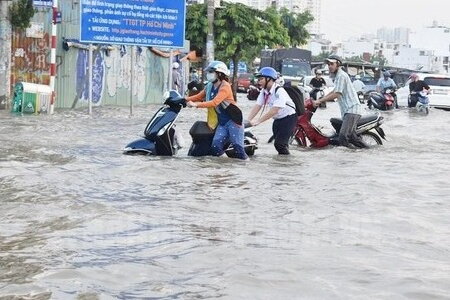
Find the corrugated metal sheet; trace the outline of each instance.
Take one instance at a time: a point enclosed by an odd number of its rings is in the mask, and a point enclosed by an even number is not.
[[[113,50],[94,50],[93,70],[93,105],[129,105],[131,94],[131,82],[133,82],[133,104],[162,103],[162,95],[166,88],[169,63],[167,58],[157,56],[146,48],[120,46],[116,45]],[[56,91],[57,95],[55,108],[83,107],[88,105],[88,50],[71,47],[68,51],[63,50],[62,43],[63,39],[79,39],[80,32],[79,25],[80,20],[79,9],[79,1],[73,0],[61,0],[59,4],[59,9],[62,13],[62,22],[58,26]],[[22,81],[44,84],[49,84],[50,72],[50,57],[51,9],[45,9],[38,12],[32,21],[44,23],[44,38],[36,38],[26,37],[25,33],[17,32],[13,33],[12,66],[12,84]],[[131,51],[135,51],[135,59],[131,62]]]

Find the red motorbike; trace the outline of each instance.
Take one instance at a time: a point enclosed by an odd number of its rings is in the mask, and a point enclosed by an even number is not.
[[[291,139],[291,143],[297,143],[298,146],[303,147],[321,148],[330,145],[339,145],[338,134],[342,125],[342,118],[331,118],[330,121],[335,131],[335,133],[330,136],[323,134],[322,131],[310,122],[316,110],[311,99],[307,99],[305,102],[305,113],[299,116],[294,133]],[[358,122],[356,130],[357,134],[362,138],[364,142],[370,146],[377,145],[382,145],[382,139],[385,139],[385,134],[381,126],[383,122],[383,118],[379,113],[362,116]]]
[[[375,108],[379,110],[384,110],[382,111],[390,110],[394,108],[398,108],[398,106],[396,98],[395,90],[390,88],[387,88],[380,93],[378,92],[374,92],[370,93],[369,97],[369,101],[367,103],[369,109]]]

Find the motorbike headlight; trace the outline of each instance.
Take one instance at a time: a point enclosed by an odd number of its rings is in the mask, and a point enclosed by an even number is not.
[[[158,131],[157,135],[160,136],[164,134],[167,130],[168,128],[171,124],[172,123],[169,123],[167,124]]]

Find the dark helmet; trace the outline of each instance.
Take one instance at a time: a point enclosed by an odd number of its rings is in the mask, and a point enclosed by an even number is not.
[[[325,62],[336,62],[340,65],[342,65],[342,59],[337,55],[334,54],[330,55],[327,59],[326,57]]]
[[[264,67],[259,70],[259,71],[256,75],[256,77],[268,77],[274,80],[275,81],[278,77],[278,75],[275,69],[271,67]]]
[[[391,75],[389,71],[384,71],[383,74],[384,77],[390,77]]]

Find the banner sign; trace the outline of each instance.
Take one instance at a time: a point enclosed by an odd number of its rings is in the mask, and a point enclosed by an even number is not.
[[[185,0],[81,0],[80,15],[81,34],[80,41],[86,43],[121,44],[127,45],[154,46],[174,48],[183,48],[185,36],[185,25],[186,9]]]
[[[33,6],[36,7],[52,7],[53,3],[53,1],[51,0],[33,0]]]

